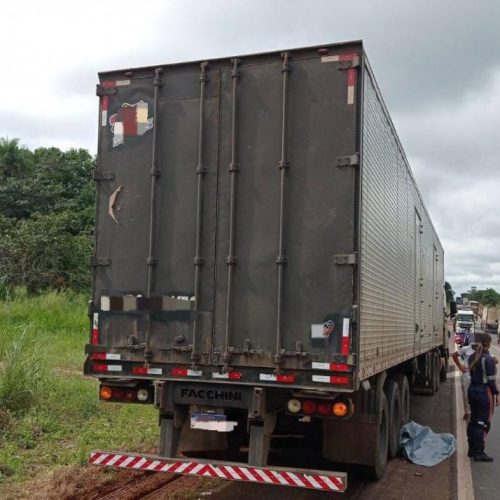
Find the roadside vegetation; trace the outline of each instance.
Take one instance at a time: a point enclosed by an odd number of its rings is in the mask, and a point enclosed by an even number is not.
[[[14,297],[0,302],[0,428],[0,493],[15,491],[16,483],[47,472],[63,465],[78,465],[85,464],[92,449],[111,449],[152,450],[157,442],[157,427],[156,414],[150,406],[107,404],[99,403],[96,381],[82,377],[83,348],[88,336],[88,319],[86,315],[86,295],[69,292],[52,291],[38,296],[29,296],[25,289],[15,289]]]
[[[32,151],[20,145],[17,139],[0,139],[0,298],[5,298],[13,287],[25,287],[31,294],[53,289],[87,290],[90,282],[89,264],[94,213],[94,182],[92,178],[94,160],[87,150],[75,149],[64,152],[56,148],[39,148]]]
[[[86,315],[90,278],[89,262],[92,248],[92,230],[94,215],[94,182],[92,178],[95,161],[88,151],[81,149],[62,151],[56,148],[39,148],[33,151],[22,146],[18,139],[0,139],[0,499],[33,497],[37,488],[19,489],[33,478],[48,477],[47,472],[65,466],[79,466],[87,461],[91,449],[125,449],[151,451],[157,440],[156,414],[151,407],[99,403],[97,381],[83,377],[84,347],[89,335],[89,321]]]

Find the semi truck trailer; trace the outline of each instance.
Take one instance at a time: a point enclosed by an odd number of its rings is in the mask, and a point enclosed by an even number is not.
[[[90,327],[84,373],[99,380],[99,398],[106,402],[155,405],[159,418],[159,441],[157,455],[102,451],[91,452],[90,462],[97,465],[170,472],[332,491],[346,491],[347,476],[341,464],[364,464],[375,478],[382,477],[388,459],[398,453],[399,430],[410,416],[410,390],[434,394],[445,377],[448,354],[445,331],[443,251],[365,53],[362,41],[99,73],[99,125],[96,176],[97,192]],[[329,464],[319,469],[281,467],[269,458],[270,440],[281,434],[300,436]],[[225,450],[215,461],[208,451]]]

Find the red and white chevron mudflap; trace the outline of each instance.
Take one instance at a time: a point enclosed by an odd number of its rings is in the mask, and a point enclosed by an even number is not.
[[[207,477],[229,480],[243,481],[286,486],[334,492],[344,492],[347,487],[347,474],[338,472],[289,470],[281,468],[256,467],[231,463],[225,464],[220,462],[194,461],[187,459],[167,459],[153,456],[123,453],[110,453],[99,451],[93,451],[90,456],[89,463],[94,465],[141,470]]]

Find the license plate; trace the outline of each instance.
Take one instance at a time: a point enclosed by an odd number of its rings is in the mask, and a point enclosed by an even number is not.
[[[205,413],[191,413],[191,429],[208,430],[220,432],[231,432],[238,423],[235,421],[227,421],[226,415],[219,414]]]

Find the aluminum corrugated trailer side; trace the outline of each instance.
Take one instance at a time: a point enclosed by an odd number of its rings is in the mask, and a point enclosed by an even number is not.
[[[369,65],[365,57],[363,85],[361,185],[360,265],[359,269],[360,283],[359,360],[358,369],[361,380],[444,344],[444,256],[442,247],[431,222],[393,125]]]
[[[160,456],[168,458],[161,467],[184,467],[184,462],[173,460],[184,438],[202,435],[203,447],[226,446],[233,460],[246,445],[249,465],[265,470],[272,432],[300,434],[327,460],[369,465],[377,478],[383,474],[387,458],[397,452],[400,425],[409,419],[409,388],[435,394],[444,372],[443,253],[360,42],[351,42],[287,51],[103,73],[97,88],[100,105],[93,295],[89,311],[93,321],[84,372],[101,379],[100,399],[117,402],[154,403],[160,414]],[[100,452],[93,456],[103,466],[128,457]],[[224,469],[198,461],[191,467],[216,474]],[[156,463],[158,458],[130,456],[133,463]],[[332,473],[342,487],[346,484],[343,474]],[[291,476],[276,470],[275,481]]]

